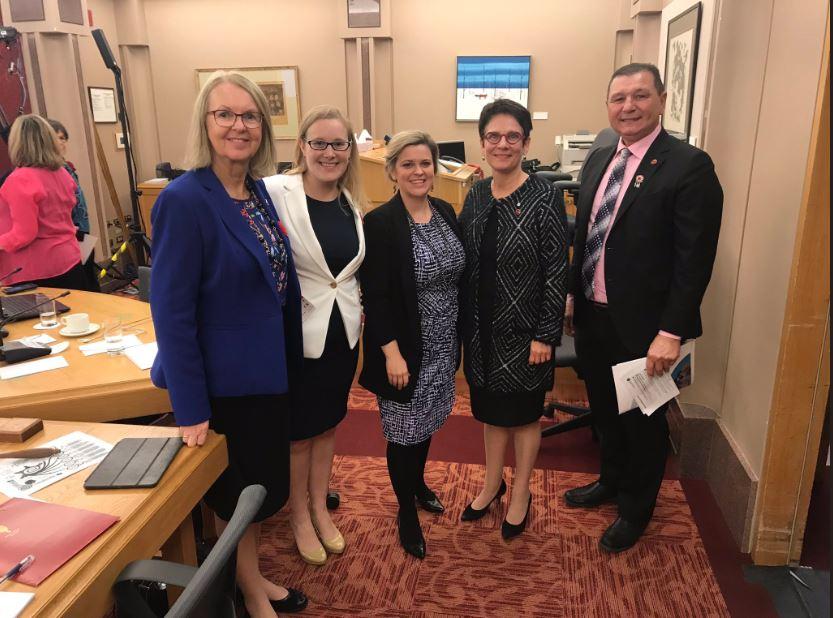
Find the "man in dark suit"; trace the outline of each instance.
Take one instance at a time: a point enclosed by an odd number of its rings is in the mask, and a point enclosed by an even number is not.
[[[607,101],[609,123],[619,136],[618,144],[597,150],[585,164],[578,204],[574,253],[569,284],[572,300],[568,302],[565,324],[574,327],[579,361],[601,446],[601,472],[598,481],[565,492],[566,504],[576,507],[595,507],[606,502],[618,503],[618,516],[599,541],[607,552],[620,552],[635,545],[652,517],[665,466],[668,442],[667,405],[648,416],[636,408],[620,415],[610,367],[621,362],[645,357],[648,375],[664,374],[679,356],[681,340],[696,338],[702,333],[699,307],[709,281],[716,252],[722,209],[723,193],[708,154],[665,133],[660,124],[667,96],[656,66],[636,63],[617,69],[609,83]]]

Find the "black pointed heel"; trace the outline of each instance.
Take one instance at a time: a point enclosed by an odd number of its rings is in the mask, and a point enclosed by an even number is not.
[[[507,487],[505,480],[501,479],[501,484],[497,492],[491,501],[486,506],[481,509],[476,509],[472,507],[472,503],[466,506],[461,516],[461,521],[469,522],[478,520],[485,516],[492,504],[500,499],[505,494]]]

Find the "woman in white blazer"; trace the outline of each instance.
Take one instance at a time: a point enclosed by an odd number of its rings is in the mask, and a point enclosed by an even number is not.
[[[357,152],[350,123],[335,107],[320,106],[310,110],[300,125],[293,168],[286,174],[265,178],[264,182],[287,231],[301,287],[304,359],[302,375],[292,396],[290,471],[290,522],[300,555],[307,563],[319,565],[327,561],[327,553],[343,553],[346,541],[333,522],[326,507],[326,499],[334,452],[335,428],[346,414],[348,396],[357,365],[361,318],[360,290],[357,275],[366,252],[361,215],[365,199],[360,185]]]

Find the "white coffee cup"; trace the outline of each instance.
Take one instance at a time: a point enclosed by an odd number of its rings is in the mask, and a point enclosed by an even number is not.
[[[88,313],[78,313],[65,316],[61,318],[61,323],[65,326],[67,331],[73,333],[81,333],[89,330],[90,324]]]

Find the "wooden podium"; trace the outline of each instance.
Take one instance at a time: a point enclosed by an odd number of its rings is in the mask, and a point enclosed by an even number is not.
[[[139,203],[140,211],[146,234],[150,238],[152,238],[151,229],[151,210],[158,196],[167,185],[169,181],[163,178],[156,178],[140,183],[137,188],[142,193],[139,197]]]
[[[365,190],[372,209],[390,200],[394,193],[394,184],[388,177],[384,169],[384,158],[387,150],[383,146],[360,154],[360,169]],[[464,165],[452,173],[441,172],[435,177],[434,188],[431,195],[449,202],[458,215],[461,211],[466,195],[476,179],[475,167]]]

